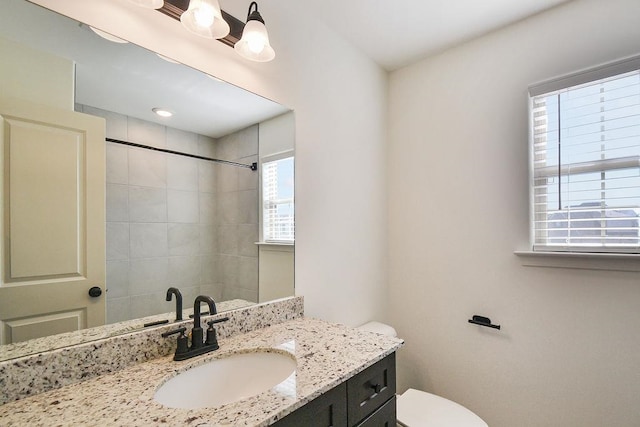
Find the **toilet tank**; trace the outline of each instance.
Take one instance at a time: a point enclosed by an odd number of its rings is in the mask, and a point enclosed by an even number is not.
[[[391,326],[380,322],[375,321],[371,321],[360,326],[357,328],[359,329],[384,335],[393,337],[397,337],[397,333],[395,329]]]

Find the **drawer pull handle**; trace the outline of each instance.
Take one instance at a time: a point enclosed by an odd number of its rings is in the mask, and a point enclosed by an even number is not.
[[[379,384],[372,384],[371,386],[376,394],[380,393],[381,389],[382,391],[382,386]]]

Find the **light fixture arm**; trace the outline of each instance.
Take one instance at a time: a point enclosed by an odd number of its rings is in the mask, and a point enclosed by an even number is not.
[[[248,11],[247,18],[247,22],[251,20],[256,20],[262,23],[262,24],[266,24],[265,23],[258,10],[258,6],[257,2],[253,1],[252,3],[251,1]],[[255,8],[252,13],[252,7],[256,7]]]

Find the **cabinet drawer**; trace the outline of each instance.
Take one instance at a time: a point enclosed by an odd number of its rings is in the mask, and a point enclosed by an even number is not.
[[[388,401],[380,408],[362,422],[358,427],[396,427],[396,397],[394,396]]]
[[[395,353],[394,353],[366,369],[347,381],[348,411],[348,415],[349,425],[355,425],[370,415],[378,408],[395,396],[396,386]],[[395,411],[395,398],[393,401],[394,413]]]
[[[346,383],[342,383],[333,389],[318,397],[299,409],[286,416],[272,425],[279,427],[347,427],[347,406]]]

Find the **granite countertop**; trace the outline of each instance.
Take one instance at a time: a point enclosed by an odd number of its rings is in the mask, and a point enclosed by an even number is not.
[[[0,361],[8,360],[28,355],[79,344],[85,342],[103,339],[144,329],[146,324],[161,321],[173,322],[176,316],[174,311],[130,320],[72,332],[63,333],[41,338],[0,346]],[[217,302],[217,308],[219,313],[255,305],[255,303],[239,299]],[[183,310],[183,319],[187,320],[193,313],[193,307],[188,307]]]
[[[0,406],[0,422],[3,426],[70,425],[131,426],[173,425],[188,426],[267,426],[395,351],[403,344],[403,340],[309,318],[302,318],[220,340],[220,350],[181,362],[174,362],[171,356],[136,365],[118,372],[23,399]],[[171,409],[156,403],[153,398],[156,389],[175,374],[213,359],[228,356],[234,352],[271,351],[289,353],[297,362],[296,374],[271,390],[247,399],[215,408],[195,409]]]

